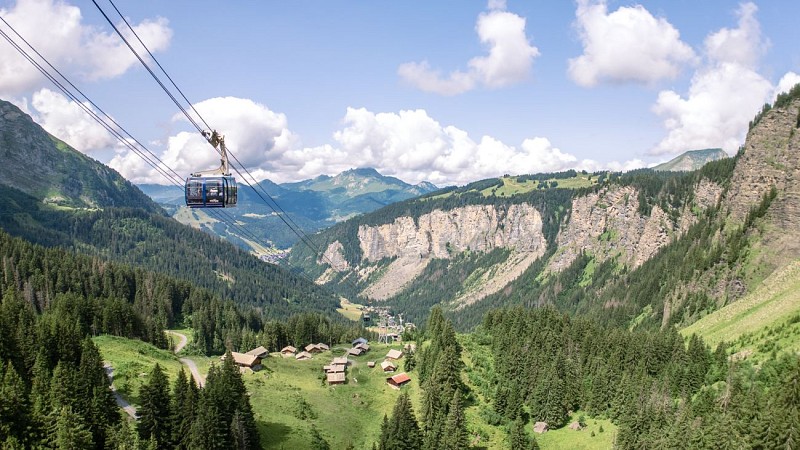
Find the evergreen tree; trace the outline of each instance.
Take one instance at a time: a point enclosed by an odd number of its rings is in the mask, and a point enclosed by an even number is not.
[[[5,364],[0,359],[0,441],[4,441],[12,438],[20,442],[24,442],[29,426],[29,403],[26,394],[26,388],[22,379],[17,373],[12,364]]]
[[[444,434],[441,448],[449,450],[457,450],[465,448],[469,445],[468,435],[466,427],[466,416],[465,418],[460,392],[456,390],[451,401],[444,429]]]
[[[194,420],[197,403],[198,391],[197,387],[193,380],[189,380],[183,369],[181,369],[174,384],[171,409],[173,434],[172,441],[173,445],[177,448],[182,449],[188,448],[192,424]]]
[[[82,450],[92,448],[95,444],[92,438],[92,434],[89,430],[84,420],[80,415],[73,412],[71,406],[62,406],[56,415],[55,420],[51,427],[49,441],[52,448],[68,450]]]
[[[312,423],[311,430],[311,444],[310,448],[313,450],[330,450],[330,446],[328,442],[322,436],[317,428]]]
[[[148,383],[142,386],[140,392],[140,405],[138,409],[139,421],[137,425],[138,434],[141,441],[149,441],[152,437],[160,447],[170,445],[172,438],[172,423],[170,411],[171,400],[167,378],[158,362],[150,373]]]
[[[510,450],[529,450],[533,448],[533,441],[526,431],[524,422],[519,415],[512,423],[509,433],[509,440]]]
[[[416,419],[409,397],[407,393],[402,393],[398,398],[394,406],[391,420],[385,423],[385,434],[382,429],[381,444],[385,450],[402,448],[405,449],[420,449],[422,444],[419,426]]]

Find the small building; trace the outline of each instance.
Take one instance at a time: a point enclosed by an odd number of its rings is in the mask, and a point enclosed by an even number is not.
[[[387,360],[386,360],[381,363],[381,367],[384,372],[394,372],[397,368],[396,364],[394,362]]]
[[[376,364],[374,361],[371,361],[367,362],[368,369],[369,368],[374,368]]]
[[[348,355],[356,356],[360,356],[364,351],[364,350],[358,347],[356,347],[349,349],[347,352]]]
[[[352,346],[355,346],[362,343],[365,344],[369,343],[368,342],[367,339],[363,338],[364,337],[360,337],[352,341]]]
[[[395,375],[391,377],[386,378],[387,383],[394,388],[398,389],[404,385],[410,382],[411,380],[407,373],[403,372],[403,373]]]
[[[334,357],[332,363],[330,364],[335,365],[340,365],[345,366],[349,364],[349,361],[346,356],[341,356],[343,357]]]
[[[331,365],[326,365],[324,366],[323,367],[323,371],[327,373],[330,371],[333,366]]]
[[[534,425],[533,430],[536,434],[537,433],[541,434],[546,432],[550,429],[549,428],[548,424],[545,422],[537,422]]]
[[[331,348],[326,344],[322,343],[318,343],[317,345],[316,343],[317,348],[321,351],[327,351]]]
[[[319,353],[322,351],[318,346],[317,344],[310,344],[306,346],[305,347],[305,351],[311,353]]]
[[[357,345],[356,344],[355,348],[359,348],[363,350],[364,352],[368,352],[370,350],[370,346],[369,345],[364,343],[361,343]]]
[[[269,356],[269,352],[265,347],[261,346],[260,346],[255,349],[246,352],[247,355],[251,355],[256,356],[263,359]]]
[[[394,360],[398,360],[403,357],[403,352],[399,350],[392,349],[387,353],[386,358],[387,359]]]
[[[287,346],[280,350],[281,355],[285,357],[294,356],[297,351],[296,347],[291,346]]]
[[[326,373],[344,373],[346,369],[346,366],[342,365],[329,365],[327,371],[326,369]]]
[[[298,353],[295,357],[295,359],[299,361],[312,359],[312,354],[306,351],[305,351]]]
[[[569,429],[573,430],[578,431],[582,430],[583,428],[580,424],[580,423],[576,421],[577,422],[573,422],[569,425]]]
[[[235,352],[231,352],[234,362],[237,366],[242,367],[249,368],[253,370],[259,370],[261,367],[261,358],[258,356]],[[224,360],[226,355],[222,355],[219,359]]]
[[[346,380],[346,376],[344,372],[338,372],[336,373],[328,373],[326,377],[329,385],[342,384],[344,384]]]

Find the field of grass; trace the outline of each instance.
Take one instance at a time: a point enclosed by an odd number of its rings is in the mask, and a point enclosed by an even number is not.
[[[360,321],[363,307],[364,306],[359,304],[351,303],[346,299],[342,298],[340,302],[340,308],[337,308],[337,312],[338,312],[342,315],[349,320],[354,321]]]
[[[137,405],[140,386],[147,381],[150,372],[156,363],[160,364],[172,382],[175,378],[182,366],[175,355],[168,351],[159,349],[148,343],[109,335],[102,335],[92,339],[99,349],[104,361],[111,364],[114,369],[114,385],[122,396],[132,404]]]
[[[800,348],[800,271],[800,260],[795,262],[767,277],[757,289],[743,298],[704,317],[680,331],[685,337],[696,333],[713,347],[723,341],[733,344],[732,351],[755,356],[768,354],[774,351],[788,351],[797,352]]]
[[[501,197],[506,197],[529,192],[540,188],[540,182],[533,180],[518,181],[518,177],[502,177],[503,186],[498,188],[494,187],[484,189],[481,193],[485,196],[495,195]],[[557,188],[577,189],[591,186],[596,183],[596,179],[589,180],[590,175],[579,174],[575,177],[564,179],[549,179],[543,182],[548,185],[553,181],[557,182]]]
[[[596,450],[612,449],[618,427],[609,420],[589,418],[585,418],[586,428],[579,430],[573,430],[565,426],[559,429],[549,431],[542,434],[535,434],[537,442],[543,450],[551,449]],[[568,423],[576,422],[582,413],[577,411],[571,417]],[[603,431],[599,431],[602,427]]]

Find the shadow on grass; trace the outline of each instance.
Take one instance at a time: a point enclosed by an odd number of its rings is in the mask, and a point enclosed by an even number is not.
[[[257,425],[262,443],[266,443],[265,448],[280,448],[279,445],[286,442],[293,429],[285,424],[257,421]]]

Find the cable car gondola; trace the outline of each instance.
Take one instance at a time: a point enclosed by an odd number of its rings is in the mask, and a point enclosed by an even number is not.
[[[203,135],[213,147],[217,149],[221,156],[221,166],[217,169],[192,173],[185,183],[185,196],[186,206],[192,208],[215,208],[234,207],[237,203],[237,186],[235,178],[230,174],[227,157],[227,151],[224,141],[224,137],[215,131],[211,132],[205,131]]]

